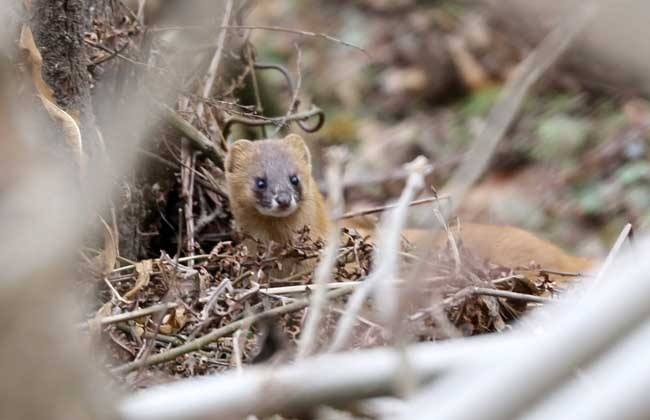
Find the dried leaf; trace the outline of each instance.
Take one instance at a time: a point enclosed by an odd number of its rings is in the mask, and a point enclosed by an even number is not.
[[[104,276],[108,275],[115,267],[117,262],[117,258],[119,254],[119,247],[117,237],[117,232],[109,226],[107,222],[100,216],[100,220],[104,227],[104,250],[98,257],[101,261],[101,271]]]
[[[136,282],[133,288],[127,292],[124,296],[125,299],[130,299],[136,295],[139,291],[149,283],[150,277],[153,270],[153,260],[149,259],[135,264],[136,271],[138,275]]]
[[[80,130],[78,124],[72,116],[57,105],[54,96],[52,88],[47,85],[42,77],[42,57],[35,43],[31,29],[27,25],[23,25],[20,38],[20,46],[27,54],[27,59],[31,68],[32,80],[40,98],[46,110],[51,118],[55,120],[61,125],[63,130],[65,143],[72,151],[73,155],[82,175],[85,173],[85,159],[83,151],[83,145]]]
[[[27,53],[27,58],[31,68],[32,78],[34,84],[39,94],[50,102],[54,102],[53,90],[46,84],[42,77],[42,57],[35,43],[31,29],[28,25],[23,25],[21,31],[19,46]]]

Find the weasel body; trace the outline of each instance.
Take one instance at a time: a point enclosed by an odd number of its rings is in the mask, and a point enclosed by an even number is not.
[[[539,237],[528,231],[513,226],[472,223],[462,223],[459,234],[452,228],[452,233],[461,241],[463,246],[484,259],[503,266],[512,268],[529,266],[533,262],[543,269],[571,273],[583,273],[587,272],[598,264],[598,260],[571,255],[553,243]],[[432,233],[424,230],[405,230],[404,235],[409,241],[421,246],[431,242]],[[433,236],[434,246],[445,246],[447,239],[447,234],[443,231],[437,231]]]
[[[329,217],[325,202],[311,173],[311,155],[303,139],[299,135],[291,134],[283,139],[254,141],[239,140],[231,145],[226,160],[226,178],[233,215],[241,231],[259,240],[288,244],[296,232],[308,225],[313,239],[326,239],[328,231],[336,226]],[[504,266],[513,268],[527,266],[534,262],[544,269],[567,272],[584,272],[594,267],[598,261],[568,254],[558,246],[527,231],[512,226],[469,223],[462,223],[460,237],[464,246],[482,258]],[[409,241],[420,246],[445,246],[447,237],[446,233],[423,230],[405,230],[404,235]],[[372,232],[366,229],[359,229],[364,234]]]

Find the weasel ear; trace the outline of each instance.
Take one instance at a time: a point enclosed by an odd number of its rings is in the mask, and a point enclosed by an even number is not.
[[[246,154],[249,153],[254,144],[250,141],[245,139],[240,139],[229,145],[225,163],[225,168],[227,173],[232,173],[234,169],[242,165],[242,162]]]
[[[303,161],[307,167],[311,170],[311,155],[309,150],[305,142],[302,137],[297,134],[289,134],[283,139],[297,154]]]

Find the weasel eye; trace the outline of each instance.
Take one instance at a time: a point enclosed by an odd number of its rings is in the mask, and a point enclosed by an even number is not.
[[[292,185],[296,186],[298,185],[300,181],[298,177],[295,175],[291,175],[289,179]]]
[[[255,183],[255,184],[258,189],[262,190],[266,189],[267,185],[267,183],[266,179],[262,178],[256,178]]]

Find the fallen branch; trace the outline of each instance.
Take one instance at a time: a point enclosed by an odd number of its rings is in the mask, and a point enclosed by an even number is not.
[[[510,299],[536,303],[546,303],[553,302],[554,299],[533,295],[514,292],[496,289],[485,288],[477,287],[472,287],[468,290],[473,294],[478,295],[483,295]]]
[[[172,349],[150,357],[146,360],[141,360],[129,363],[113,369],[113,373],[122,374],[129,372],[144,366],[150,366],[172,360],[179,356],[190,352],[197,351],[206,345],[226,335],[233,333],[244,326],[257,322],[262,318],[285,314],[297,311],[309,306],[310,300],[304,299],[298,301],[238,320],[178,347]],[[328,293],[328,299],[331,299],[342,296],[352,291],[352,288],[341,288]]]
[[[288,366],[252,369],[215,376],[190,379],[142,391],[124,400],[118,409],[125,420],[146,420],[199,419],[215,417],[222,419],[240,419],[250,415],[264,416],[321,405],[336,405],[367,398],[394,394],[394,377],[399,374],[402,361],[398,351],[388,348],[377,348],[346,353],[319,355]],[[515,336],[477,337],[455,341],[415,344],[405,350],[406,357],[413,366],[418,382],[429,382],[452,369],[493,362],[504,348],[511,347],[520,341]]]
[[[135,319],[160,312],[176,308],[179,303],[171,302],[159,304],[133,311],[111,316],[91,320],[78,324],[76,328],[84,328],[91,327],[93,324],[103,326]]]
[[[336,228],[329,233],[326,246],[322,253],[321,261],[315,271],[313,285],[315,290],[311,297],[311,303],[307,312],[307,318],[304,324],[298,346],[297,359],[302,359],[312,354],[316,346],[321,320],[327,300],[327,286],[332,278],[332,273],[336,265],[340,239],[340,230]],[[327,151],[328,166],[326,170],[327,183],[332,193],[332,212],[335,216],[341,213],[344,206],[342,184],[342,178],[345,162],[348,157],[347,151],[341,147],[334,147]]]
[[[153,102],[157,109],[168,123],[177,130],[191,142],[194,147],[202,152],[216,164],[219,168],[223,168],[224,160],[224,153],[216,147],[216,145],[205,135],[180,116],[177,112],[165,105],[157,102]]]
[[[632,230],[632,225],[629,223],[627,223],[622,230],[607,256],[603,264],[595,278],[592,284],[597,284],[606,274],[613,262],[617,255],[618,255],[623,244],[630,234]]]

